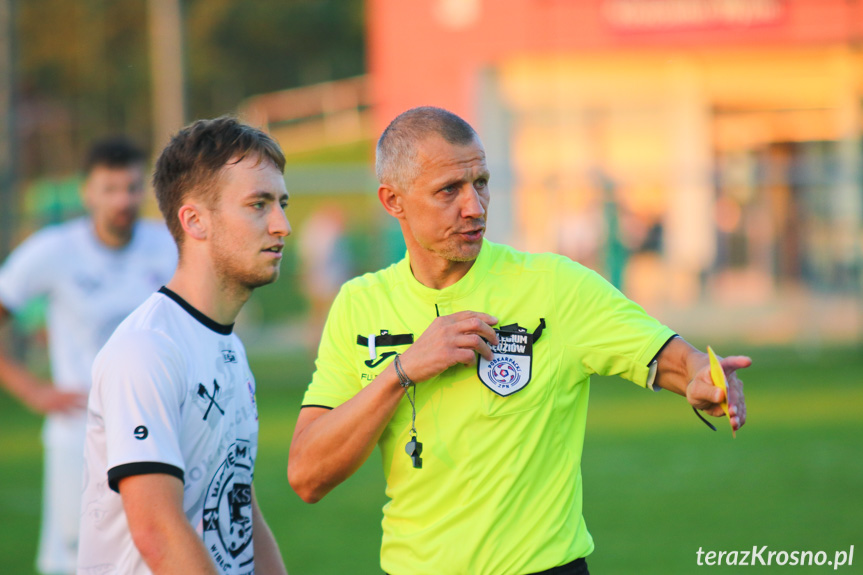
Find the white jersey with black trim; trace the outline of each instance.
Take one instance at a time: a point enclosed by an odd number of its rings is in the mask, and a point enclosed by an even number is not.
[[[93,386],[89,400],[78,570],[78,575],[150,574],[131,538],[117,487],[120,480],[133,475],[160,473],[172,475],[184,481],[184,511],[191,525],[196,529],[221,573],[235,575],[254,573],[251,490],[258,435],[255,383],[242,344],[231,328],[212,321],[165,287],[161,289],[124,320],[98,355],[93,367]]]
[[[96,236],[90,219],[86,217],[47,227],[33,234],[11,253],[0,270],[0,303],[14,313],[34,298],[47,297],[47,322],[52,379],[55,385],[65,389],[87,391],[90,387],[91,367],[96,355],[122,320],[173,275],[177,261],[176,247],[163,222],[141,221],[136,223],[130,243],[122,248],[113,249],[103,244]]]
[[[58,388],[85,392],[90,389],[92,361],[119,323],[172,276],[177,263],[177,249],[163,221],[138,221],[133,230],[131,241],[123,248],[113,249],[98,240],[91,218],[83,217],[60,224],[49,226],[33,234],[12,252],[0,268],[0,304],[14,313],[20,312],[34,299],[45,298],[47,305],[47,327],[52,382]],[[38,567],[44,573],[74,571],[80,504],[80,479],[86,419],[86,413],[82,410],[74,413],[51,413],[45,419],[43,438],[45,449],[45,480]]]

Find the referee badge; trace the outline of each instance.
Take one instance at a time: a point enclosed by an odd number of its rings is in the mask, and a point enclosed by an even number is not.
[[[491,390],[497,394],[504,397],[514,394],[527,386],[531,379],[532,371],[532,358],[533,344],[539,339],[545,326],[545,321],[541,318],[540,325],[534,333],[529,333],[526,329],[515,324],[507,325],[495,330],[499,340],[499,345],[490,347],[495,357],[490,361],[480,356],[477,365],[477,373],[480,380]]]

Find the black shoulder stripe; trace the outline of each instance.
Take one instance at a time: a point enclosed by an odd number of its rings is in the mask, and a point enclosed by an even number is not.
[[[136,462],[119,465],[108,470],[108,483],[110,488],[119,494],[118,485],[120,480],[129,477],[137,475],[154,474],[167,474],[178,478],[184,482],[184,473],[182,469],[172,465],[160,462]]]
[[[322,405],[311,404],[301,405],[301,409],[304,408],[310,407],[319,408],[330,410],[334,409],[333,407]]]
[[[387,334],[385,335],[380,335],[375,337],[375,343],[376,347],[388,347],[412,344],[414,341],[413,334]],[[367,337],[358,334],[357,339],[357,344],[361,346],[367,347],[369,343]]]

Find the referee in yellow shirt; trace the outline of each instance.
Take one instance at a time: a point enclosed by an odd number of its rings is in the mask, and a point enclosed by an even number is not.
[[[407,247],[407,258],[385,269],[350,280],[341,288],[327,320],[313,378],[304,399],[291,446],[287,476],[293,489],[307,502],[318,501],[360,467],[377,444],[381,446],[389,502],[384,508],[381,568],[390,575],[465,575],[588,574],[585,558],[595,547],[582,516],[581,460],[591,374],[616,374],[649,389],[667,389],[686,397],[691,406],[715,416],[722,415],[723,391],[711,383],[708,357],[654,319],[595,273],[561,255],[524,253],[483,239],[490,198],[489,173],[483,147],[473,128],[458,116],[438,108],[422,107],[409,110],[392,121],[378,142],[376,167],[381,205],[400,223]],[[738,370],[752,363],[746,356],[721,359],[728,381],[729,414],[735,430],[744,424],[746,411]]]

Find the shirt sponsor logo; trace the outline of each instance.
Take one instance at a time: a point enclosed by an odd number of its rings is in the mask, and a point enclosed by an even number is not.
[[[237,363],[237,359],[235,351],[230,350],[222,350],[221,352],[223,357],[224,363]]]
[[[254,463],[250,441],[239,440],[228,448],[226,457],[216,471],[207,489],[203,515],[203,540],[213,559],[222,572],[229,572],[253,564],[252,527],[252,480]]]
[[[371,368],[375,368],[376,367],[385,360],[393,356],[397,355],[398,352],[392,351],[382,353],[376,360],[369,359],[371,360],[365,360],[365,365]]]

